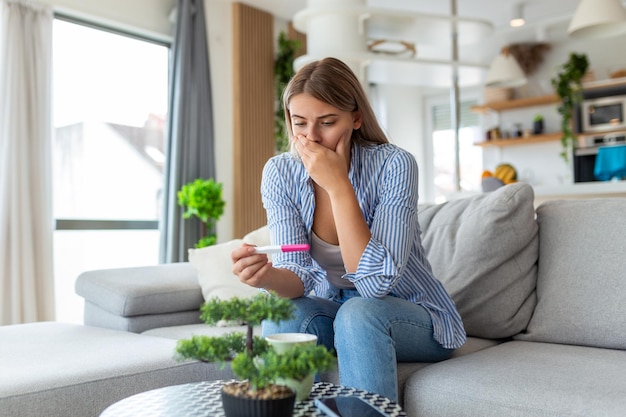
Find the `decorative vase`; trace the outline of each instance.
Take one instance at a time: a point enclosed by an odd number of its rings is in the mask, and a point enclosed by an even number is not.
[[[223,409],[226,417],[292,417],[295,403],[296,395],[294,391],[290,396],[276,399],[260,399],[237,396],[227,393],[222,389],[221,393]]]

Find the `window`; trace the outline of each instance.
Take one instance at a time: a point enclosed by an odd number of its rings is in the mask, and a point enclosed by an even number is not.
[[[79,24],[57,16],[53,29],[53,118],[55,131],[53,137],[53,211],[56,221],[54,237],[55,287],[57,302],[57,319],[61,321],[80,321],[82,317],[82,299],[75,295],[73,287],[76,276],[84,270],[154,264],[158,263],[159,243],[158,224],[164,160],[164,129],[167,111],[168,61],[169,45],[115,32],[109,29]]]
[[[476,191],[480,190],[482,167],[482,148],[472,145],[479,140],[480,130],[478,116],[471,111],[471,106],[475,105],[476,101],[462,101],[460,105],[460,116],[459,145],[457,150],[455,143],[455,133],[451,118],[451,107],[449,102],[431,105],[432,126],[433,175],[434,181],[434,201],[438,203],[445,201],[453,193],[460,191]],[[460,172],[456,172],[456,161],[457,153],[459,158],[459,168]],[[459,177],[460,190],[455,186]]]

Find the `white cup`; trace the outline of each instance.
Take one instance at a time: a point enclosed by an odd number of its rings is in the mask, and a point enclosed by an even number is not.
[[[269,335],[265,337],[266,341],[272,346],[277,353],[281,354],[298,345],[315,344],[317,343],[317,336],[312,334],[302,333],[280,333],[278,334]],[[279,378],[274,382],[285,385],[292,389],[296,394],[296,401],[301,401],[309,398],[314,382],[315,373],[312,373],[302,380],[288,379]]]
[[[289,349],[297,345],[308,344],[316,344],[317,340],[317,336],[312,334],[302,333],[279,333],[277,334],[269,335],[265,337],[266,341],[274,348],[277,353],[283,353]]]

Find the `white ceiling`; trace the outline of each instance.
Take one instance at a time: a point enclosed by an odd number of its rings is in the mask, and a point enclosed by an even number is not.
[[[513,43],[536,42],[560,43],[568,40],[567,28],[580,0],[385,0],[366,0],[366,4],[372,8],[449,16],[452,8],[452,3],[456,1],[457,17],[485,20],[491,23],[493,31],[478,43],[466,45],[460,38],[459,59],[461,64],[460,85],[475,85],[481,82],[487,67],[503,46]],[[287,21],[291,21],[296,13],[307,8],[307,0],[238,0],[249,5],[269,12]],[[377,62],[376,74],[384,74],[374,82],[398,81],[402,83],[413,84],[401,74],[409,75],[409,71],[404,71],[401,63]],[[450,60],[452,54],[451,47],[423,44],[417,41],[417,58],[423,60]],[[423,84],[437,85],[435,78],[446,80],[443,84],[449,84],[451,69],[426,65],[417,77],[412,73],[412,81],[419,79]],[[513,13],[514,5],[522,4],[526,25],[520,28],[509,28],[508,23]],[[437,39],[443,39],[450,45],[450,36],[445,25],[445,33],[438,32]],[[343,0],[334,0],[336,5],[340,5]],[[396,38],[411,41],[411,39]]]
[[[568,21],[572,16],[580,0],[456,0],[457,6],[457,13],[459,17],[486,19],[492,23],[499,37],[504,35],[507,41],[535,41],[537,28],[545,30],[547,35],[559,38],[564,36]],[[451,13],[452,0],[366,0],[367,5],[378,8],[447,15]],[[295,13],[306,8],[307,0],[243,0],[242,2],[263,10],[269,11],[276,16],[290,21]],[[515,4],[522,4],[527,23],[523,28],[512,30],[507,26]],[[338,4],[342,0],[335,0]]]

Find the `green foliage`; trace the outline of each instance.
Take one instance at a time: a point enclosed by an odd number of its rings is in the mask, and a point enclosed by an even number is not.
[[[246,335],[238,332],[234,332],[219,337],[215,336],[194,335],[189,339],[182,339],[177,342],[176,352],[179,359],[195,359],[204,362],[225,362],[233,359],[239,352],[244,352],[246,345]],[[254,336],[253,348],[252,355],[261,355],[269,349],[269,345],[266,340],[258,336]]]
[[[313,372],[325,371],[332,369],[335,365],[335,356],[323,346],[310,344],[295,345],[296,346],[282,354],[278,354],[275,350],[271,349],[263,356],[264,366],[274,371],[273,378],[292,378],[298,380],[302,380]]]
[[[260,325],[262,321],[266,319],[277,322],[291,318],[294,309],[293,302],[289,299],[259,292],[255,297],[249,298],[244,298],[234,297],[228,300],[221,300],[217,298],[213,298],[204,303],[201,308],[201,318],[207,325],[215,324],[221,320],[245,322],[250,326]]]
[[[298,345],[284,353],[279,354],[272,348],[259,355],[250,355],[246,353],[240,353],[233,360],[231,366],[234,374],[239,378],[248,380],[253,389],[261,389],[280,378],[290,378],[298,380],[302,380],[312,373],[332,369],[335,365],[335,356],[323,346],[307,345]]]
[[[272,294],[260,293],[253,298],[243,299],[236,297],[229,300],[221,300],[214,298],[204,303],[201,309],[201,319],[207,324],[212,325],[222,320],[242,322],[247,323],[247,334],[233,333],[218,337],[202,336],[194,336],[190,339],[178,341],[176,349],[177,358],[181,360],[194,359],[202,361],[223,363],[230,360],[233,372],[237,378],[248,380],[252,390],[262,389],[279,378],[291,378],[301,380],[311,373],[331,369],[335,363],[335,356],[324,347],[309,344],[297,346],[280,355],[262,338],[252,334],[253,326],[259,325],[263,320],[280,321],[291,318],[294,307],[292,300]]]
[[[183,218],[188,219],[195,216],[201,221],[202,228],[201,232],[202,238],[196,243],[195,247],[199,248],[216,244],[217,237],[213,231],[216,221],[221,217],[224,212],[225,202],[222,197],[222,183],[215,182],[213,179],[205,179],[199,178],[184,185],[177,193],[178,201],[178,205],[184,208]],[[208,231],[212,232],[207,235]]]
[[[288,151],[289,145],[289,139],[287,129],[285,123],[285,116],[281,100],[283,92],[286,86],[295,73],[293,66],[296,51],[300,46],[299,40],[290,40],[284,32],[280,32],[278,40],[278,52],[274,64],[275,86],[275,92],[277,100],[277,108],[275,114],[275,139],[276,149],[280,152]]]
[[[567,62],[561,66],[560,70],[556,77],[551,80],[554,89],[556,93],[561,99],[561,103],[558,108],[558,112],[562,115],[562,121],[561,125],[562,133],[561,141],[563,149],[561,155],[567,163],[569,160],[569,151],[575,139],[572,129],[571,122],[575,106],[582,101],[582,79],[588,70],[589,64],[586,54],[581,54],[571,53]]]

